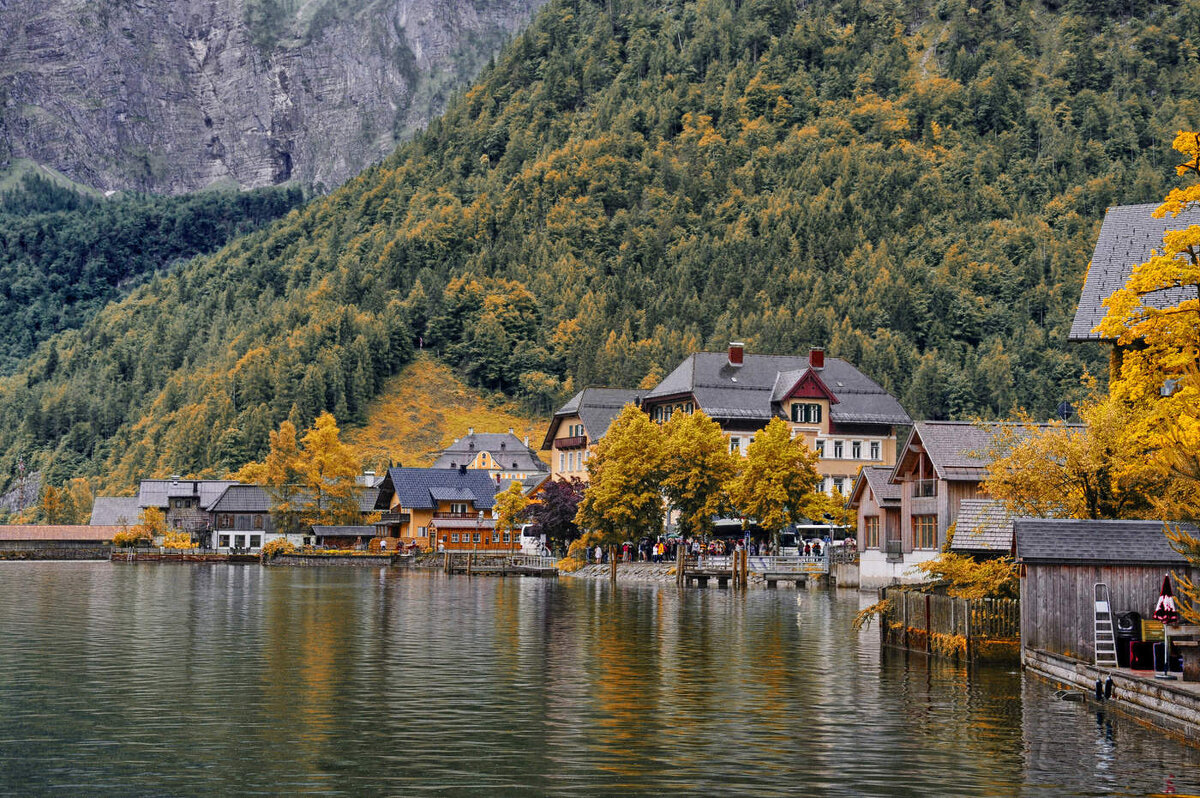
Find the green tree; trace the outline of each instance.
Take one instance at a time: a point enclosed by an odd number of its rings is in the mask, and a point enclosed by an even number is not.
[[[788,424],[776,416],[756,436],[748,448],[740,473],[729,483],[728,492],[733,505],[746,519],[755,523],[772,535],[774,547],[778,548],[780,532],[787,526],[803,519],[806,500],[819,480],[816,469],[817,455],[808,449],[803,438],[793,438]]]
[[[735,475],[737,464],[719,424],[699,410],[691,414],[675,413],[664,426],[663,473],[662,487],[672,510],[678,512],[681,531],[687,536],[708,534],[712,528],[712,519],[727,507],[726,486]]]

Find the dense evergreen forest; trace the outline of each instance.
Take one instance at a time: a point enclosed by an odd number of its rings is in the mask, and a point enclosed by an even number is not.
[[[0,474],[11,473],[18,453],[46,468],[49,483],[82,472],[120,486],[152,473],[220,471],[263,453],[268,431],[286,416],[306,427],[323,408],[353,424],[385,378],[410,360],[415,345],[434,349],[477,385],[508,392],[544,409],[583,384],[634,385],[666,372],[689,351],[741,338],[756,352],[798,352],[820,343],[894,390],[917,418],[999,416],[1021,406],[1042,417],[1077,391],[1084,370],[1103,371],[1100,349],[1066,345],[1067,328],[1105,206],[1159,199],[1172,177],[1174,131],[1200,123],[1199,1],[886,0],[550,0],[532,24],[429,130],[335,193],[140,288],[84,325],[51,339],[0,387]]]
[[[176,198],[132,197],[110,200],[96,199],[28,173],[17,187],[0,195],[0,374],[12,373],[37,345],[55,333],[77,328],[143,277],[201,253],[211,253],[235,237],[259,228],[301,204],[304,198],[301,189],[267,189],[250,192],[204,192]]]

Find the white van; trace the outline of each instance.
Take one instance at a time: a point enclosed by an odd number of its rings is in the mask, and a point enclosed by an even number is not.
[[[544,534],[535,536],[532,532],[533,524],[526,524],[521,527],[519,535],[520,549],[521,554],[536,556],[549,556],[550,552],[546,544],[546,538]]]

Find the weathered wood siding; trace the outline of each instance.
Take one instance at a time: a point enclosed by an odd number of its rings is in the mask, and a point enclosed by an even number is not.
[[[1135,611],[1148,619],[1155,607],[1164,575],[1172,572],[1168,566],[1043,564],[1028,563],[1021,581],[1021,635],[1023,647],[1042,650],[1091,662],[1094,658],[1094,584],[1101,582],[1108,584],[1113,614]],[[1195,579],[1197,574],[1193,568],[1191,578]]]
[[[984,497],[980,483],[976,481],[948,481],[944,480],[939,482],[939,498],[944,497],[945,504],[939,507],[938,542],[939,546],[945,546],[948,528],[957,521],[960,509],[960,504],[963,499],[971,499]]]

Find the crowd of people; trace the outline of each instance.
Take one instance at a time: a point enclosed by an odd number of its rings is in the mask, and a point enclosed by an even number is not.
[[[724,539],[717,538],[705,542],[698,539],[660,538],[653,540],[645,538],[637,542],[627,541],[618,548],[619,562],[647,562],[654,563],[673,562],[678,559],[680,547],[684,547],[685,554],[698,557],[703,550],[714,557],[748,549],[750,556],[769,556],[779,554],[768,540],[746,540],[742,538]],[[828,540],[823,541],[814,539],[803,543],[796,551],[802,556],[822,556],[830,544]],[[588,552],[593,563],[608,563],[608,552],[598,545]],[[853,538],[847,540],[847,545],[853,545]]]

